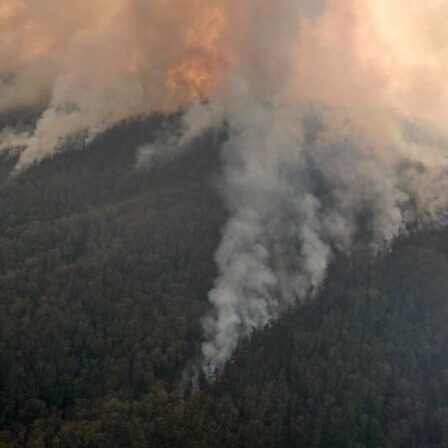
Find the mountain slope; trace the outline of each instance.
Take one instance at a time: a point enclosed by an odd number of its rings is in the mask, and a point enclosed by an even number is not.
[[[335,260],[325,285],[313,300],[289,312],[279,322],[243,342],[217,382],[191,391],[182,389],[184,368],[198,355],[201,338],[200,320],[208,308],[207,295],[215,275],[213,256],[226,215],[217,188],[220,165],[217,135],[205,136],[171,164],[161,164],[148,171],[135,170],[135,148],[161,132],[166,123],[159,118],[120,125],[97,140],[87,149],[62,153],[14,179],[5,175],[13,160],[4,159],[0,192],[0,446],[9,447],[342,447],[434,447],[448,444],[448,298],[448,234],[444,231],[425,232],[399,240],[389,253],[375,259],[359,248],[350,259]]]

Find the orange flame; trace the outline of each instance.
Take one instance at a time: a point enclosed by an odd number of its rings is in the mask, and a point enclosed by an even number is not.
[[[0,109],[10,107],[13,99],[21,97],[21,92],[32,88],[31,83],[44,78],[48,97],[56,81],[62,74],[83,71],[89,62],[112,57],[114,61],[106,63],[122,78],[139,84],[151,108],[173,109],[189,102],[216,96],[229,69],[249,67],[248,73],[254,78],[265,78],[265,85],[283,79],[280,75],[288,69],[287,62],[275,58],[275,51],[283,51],[284,41],[276,42],[276,30],[271,30],[270,16],[281,6],[266,0],[248,0],[242,3],[234,0],[67,0],[60,2],[49,0],[2,0],[0,7],[0,73],[24,69],[23,84],[18,83],[10,101],[3,101]],[[303,96],[336,107],[379,107],[400,112],[407,116],[422,115],[444,127],[444,118],[448,112],[448,84],[446,77],[448,66],[448,33],[444,24],[448,14],[448,2],[441,0],[326,0],[324,9],[316,19],[304,13],[297,20],[296,42],[287,42],[296,49],[298,63],[292,81]],[[260,14],[261,24],[253,23],[255,14]],[[92,77],[104,75],[93,68]],[[26,94],[26,100],[30,102],[31,94]],[[257,47],[267,34],[268,39]]]

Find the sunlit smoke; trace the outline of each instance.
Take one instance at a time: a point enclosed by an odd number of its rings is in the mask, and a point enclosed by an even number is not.
[[[41,112],[33,130],[7,128],[0,132],[0,150],[18,149],[18,172],[63,149],[66,138],[80,135],[86,143],[103,131],[126,119],[157,112],[184,111],[181,133],[138,149],[138,164],[149,164],[162,154],[174,155],[210,126],[227,126],[230,136],[223,149],[225,165],[223,194],[231,216],[216,256],[220,276],[209,296],[213,309],[204,319],[203,370],[210,378],[223,367],[240,340],[273,321],[284,310],[314,293],[322,281],[335,251],[347,251],[360,236],[378,250],[413,223],[444,224],[447,209],[448,127],[445,118],[448,112],[448,32],[445,23],[448,16],[448,1],[434,0],[176,0],[3,0],[0,10],[0,114],[31,108]]]

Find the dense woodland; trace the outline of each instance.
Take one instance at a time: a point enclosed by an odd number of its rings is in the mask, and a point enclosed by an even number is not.
[[[199,352],[201,337],[200,320],[208,308],[207,295],[215,275],[213,256],[226,215],[219,193],[219,136],[212,134],[198,140],[172,163],[158,163],[150,170],[135,169],[135,149],[162,132],[166,122],[157,118],[122,125],[101,136],[86,149],[70,150],[15,177],[8,175],[15,156],[3,156],[0,166],[0,448],[55,448],[232,447],[427,448],[448,446],[448,230],[423,231],[397,241],[389,252],[375,258],[360,247],[349,259],[337,258],[315,299],[291,310],[278,322],[242,342],[235,356],[213,385],[202,381],[196,389],[185,388],[184,370]]]

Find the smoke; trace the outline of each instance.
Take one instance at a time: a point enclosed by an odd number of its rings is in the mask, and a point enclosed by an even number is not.
[[[34,108],[42,110],[34,129],[28,136],[28,140],[20,145],[22,151],[16,170],[22,170],[60,150],[68,137],[81,134],[86,143],[106,129],[123,120],[157,111],[174,111],[200,99],[206,99],[205,91],[211,83],[211,73],[218,68],[213,46],[220,29],[221,12],[218,7],[208,6],[205,1],[163,0],[71,0],[60,2],[53,0],[3,0],[0,10],[0,115],[21,109]],[[10,134],[7,140],[15,140]]]
[[[347,252],[359,238],[379,251],[410,225],[445,225],[447,205],[448,129],[445,118],[448,111],[448,33],[445,23],[448,5],[444,0],[256,0],[70,0],[3,0],[0,11],[0,115],[30,107],[43,111],[31,131],[7,128],[0,133],[0,149],[18,148],[20,155],[16,170],[22,170],[62,149],[65,139],[80,135],[86,143],[109,127],[125,119],[156,112],[184,111],[180,131],[138,150],[138,165],[149,165],[159,157],[172,158],[208,128],[226,126],[230,135],[223,148],[223,194],[231,215],[215,258],[220,272],[209,298],[213,308],[204,319],[203,370],[209,378],[222,368],[241,339],[275,320],[285,309],[311,295],[320,287],[331,259],[338,250]]]
[[[196,104],[191,105],[182,115],[180,123],[176,123],[176,127],[171,127],[169,131],[165,131],[162,137],[151,143],[144,145],[137,149],[137,168],[149,168],[159,161],[167,162],[171,160],[192,143],[194,139],[202,135],[207,131],[214,128],[222,128],[224,119],[222,110],[220,110],[219,104]]]

